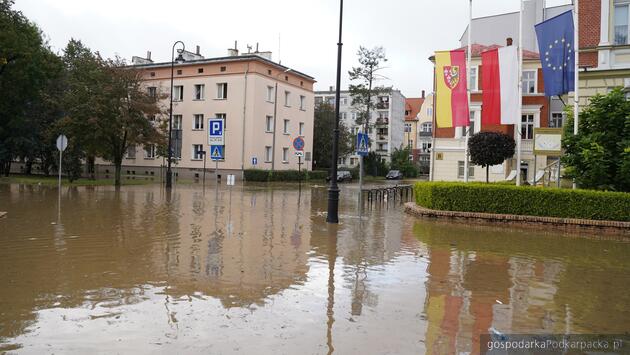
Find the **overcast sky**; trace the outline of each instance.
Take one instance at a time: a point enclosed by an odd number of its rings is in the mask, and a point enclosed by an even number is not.
[[[246,44],[254,46],[258,42],[261,50],[272,51],[274,61],[278,60],[279,37],[282,64],[316,77],[316,89],[326,89],[335,83],[339,5],[339,0],[231,0],[227,1],[157,0],[118,0],[98,1],[76,0],[16,0],[15,8],[20,10],[43,30],[54,50],[60,53],[70,38],[79,39],[108,58],[117,54],[129,60],[134,55],[144,56],[149,49],[155,61],[169,61],[172,43],[181,39],[192,52],[197,44],[205,58],[223,56],[237,39],[240,51],[246,51]],[[381,83],[400,89],[406,97],[418,97],[422,89],[430,91],[432,86],[432,65],[427,59],[433,51],[456,48],[468,21],[468,0],[345,0],[344,5],[342,87],[347,87],[347,71],[356,64],[356,53],[360,45],[369,47],[384,46],[389,60],[383,74],[390,79]],[[519,0],[474,0],[473,17],[485,16],[519,10]],[[566,3],[568,0],[547,0],[548,6]]]

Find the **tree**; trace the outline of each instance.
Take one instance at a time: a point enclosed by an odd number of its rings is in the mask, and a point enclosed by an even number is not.
[[[387,173],[389,168],[387,162],[385,162],[383,158],[375,152],[371,151],[373,152],[369,152],[364,161],[364,166],[365,174],[369,174],[372,176],[385,176]]]
[[[414,178],[418,176],[419,170],[410,159],[411,151],[411,147],[408,146],[404,148],[395,148],[391,156],[391,162],[390,167],[394,170],[398,170],[402,173],[404,177],[410,178]]]
[[[330,168],[331,166],[333,137],[335,124],[335,112],[334,107],[328,104],[323,103],[315,106],[314,123],[313,159],[316,163],[317,168]],[[344,156],[350,154],[354,149],[353,138],[342,120],[339,121],[339,156]]]
[[[474,165],[479,165],[486,168],[486,182],[489,183],[489,166],[494,165],[501,164],[507,159],[511,158],[515,152],[515,140],[510,136],[502,133],[494,132],[479,132],[470,137],[468,144],[468,146],[470,157],[470,162]]]
[[[626,98],[623,91],[618,88],[606,95],[596,95],[590,99],[590,104],[583,109],[579,117],[578,135],[573,135],[573,113],[569,112],[562,143],[565,150],[562,162],[565,166],[565,176],[574,179],[578,186],[582,188],[623,191],[630,192],[630,103]]]

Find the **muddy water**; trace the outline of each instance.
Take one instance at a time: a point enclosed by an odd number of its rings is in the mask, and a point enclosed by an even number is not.
[[[479,352],[479,336],[491,329],[505,333],[624,333],[630,331],[630,242],[609,238],[580,238],[549,231],[514,230],[412,219],[393,206],[358,212],[356,185],[343,185],[340,226],[325,224],[326,188],[313,186],[283,188],[258,186],[217,187],[179,186],[168,196],[159,186],[124,187],[120,192],[110,188],[63,188],[59,214],[57,189],[33,186],[0,185],[0,211],[10,212],[0,223],[0,350],[19,353],[105,353],[322,354],[399,354]]]

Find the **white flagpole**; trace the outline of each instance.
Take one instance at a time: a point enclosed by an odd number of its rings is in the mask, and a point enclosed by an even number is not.
[[[519,186],[521,185],[521,136],[522,114],[522,99],[523,95],[522,88],[523,74],[522,76],[523,68],[523,10],[524,4],[522,0],[520,0],[519,25],[519,63],[518,67],[519,73],[519,86],[518,90],[519,94],[518,104],[519,110],[518,108],[519,117],[517,117],[516,134],[517,139],[516,142],[517,157],[516,168],[517,172],[516,177],[516,185]]]
[[[575,0],[574,3],[574,60],[575,64],[574,72],[574,125],[573,130],[574,135],[578,135],[579,109],[579,1]],[[573,189],[577,188],[575,181],[573,183]],[[560,178],[558,175],[558,179]]]
[[[472,19],[472,0],[469,0],[469,15],[468,38],[467,63],[467,97],[469,110],[468,114],[470,117],[471,91],[471,85],[470,81],[471,77],[470,73],[471,71],[471,57],[472,45],[471,41]],[[465,145],[464,176],[464,181],[466,184],[469,180],[469,173],[468,169],[469,163],[469,152],[468,145],[470,130],[472,128],[474,133],[474,128],[469,125],[467,129],[464,130],[465,134]]]

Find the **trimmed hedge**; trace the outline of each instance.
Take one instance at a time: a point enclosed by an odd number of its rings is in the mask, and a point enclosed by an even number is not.
[[[296,170],[281,170],[273,172],[269,170],[255,169],[247,169],[245,172],[245,181],[261,182],[278,181],[323,180],[328,176],[328,172],[324,171],[306,171],[304,170],[300,172]]]
[[[420,182],[415,184],[414,188],[416,203],[423,207],[438,210],[523,215],[568,218],[623,221],[630,221],[630,193],[583,190],[548,189],[542,188],[475,183],[429,182]]]

